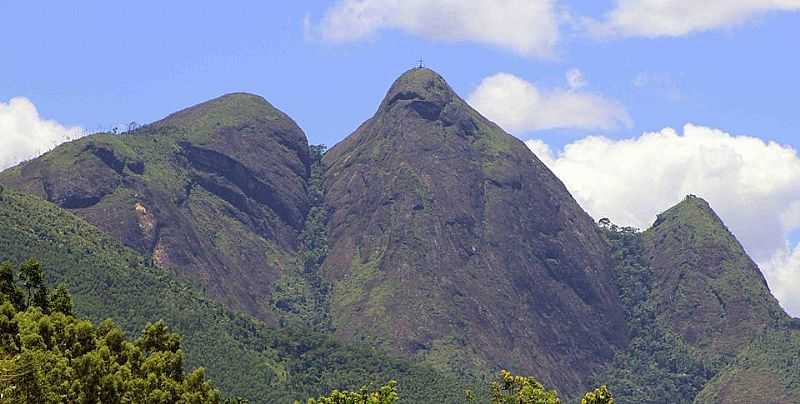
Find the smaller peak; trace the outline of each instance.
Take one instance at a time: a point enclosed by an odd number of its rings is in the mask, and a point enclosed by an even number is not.
[[[723,228],[727,231],[727,228],[708,202],[704,199],[695,195],[688,195],[685,199],[665,212],[659,215],[657,220],[653,227],[658,227],[666,223],[681,223],[699,225],[703,227],[708,226]]]
[[[247,102],[253,102],[265,104],[269,103],[262,97],[258,95],[250,93],[244,92],[232,92],[234,93],[229,93],[208,101],[209,102],[228,102],[232,101]]]
[[[408,70],[395,80],[381,105],[381,109],[388,107],[398,100],[421,100],[445,104],[457,96],[442,76],[431,69],[422,67],[419,67]]]
[[[238,107],[269,108],[274,108],[267,100],[260,96],[254,94],[243,92],[235,92],[233,93],[229,93],[193,106],[179,112],[180,113],[194,110],[205,111],[210,111],[214,109],[223,108]]]
[[[688,209],[699,209],[711,212],[713,213],[713,210],[710,205],[706,200],[701,197],[691,194],[690,194],[685,197],[683,201],[676,205],[675,208]]]

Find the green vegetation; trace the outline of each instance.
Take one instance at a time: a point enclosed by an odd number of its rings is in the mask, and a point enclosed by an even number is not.
[[[184,356],[178,335],[170,331],[163,322],[147,324],[141,337],[133,341],[128,340],[121,329],[108,319],[95,327],[90,321],[78,319],[72,315],[71,297],[62,287],[51,291],[44,285],[41,266],[35,260],[27,260],[18,272],[20,289],[8,263],[2,265],[2,292],[0,296],[0,382],[0,402],[29,403],[33,404],[70,402],[83,403],[147,402],[152,403],[219,403],[221,394],[205,379],[205,372],[201,367],[185,375],[183,369]],[[18,300],[22,288],[27,291],[27,299],[24,303]]]
[[[782,329],[768,332],[754,339],[750,345],[737,355],[736,359],[707,384],[696,400],[696,404],[710,404],[722,402],[734,404],[743,404],[757,402],[768,402],[793,403],[800,402],[800,332],[796,329]]]
[[[644,254],[642,234],[632,227],[621,228],[609,223],[601,222],[607,239],[612,247],[613,257],[616,261],[615,276],[622,302],[626,310],[627,327],[631,340],[628,350],[619,352],[604,372],[595,378],[599,381],[607,382],[617,394],[619,404],[637,403],[660,404],[691,403],[707,381],[715,374],[720,364],[704,363],[681,340],[658,321],[653,287],[654,279]]]
[[[469,389],[464,392],[464,400],[469,403],[484,402],[495,404],[561,404],[557,391],[547,389],[534,378],[515,375],[506,370],[502,370],[496,380],[491,383],[486,397],[479,401],[476,394]],[[365,386],[357,391],[343,391],[335,390],[329,395],[315,399],[308,399],[307,404],[392,404],[401,399],[397,389],[397,382],[391,381],[375,391],[371,391]],[[580,404],[616,404],[614,399],[606,386],[602,386],[585,394]],[[421,403],[438,403],[437,397],[425,397]],[[301,404],[297,400],[294,404]]]
[[[607,386],[604,385],[594,390],[589,392],[587,392],[581,401],[581,404],[615,404],[615,401]]]
[[[331,394],[317,399],[309,399],[306,404],[394,404],[399,398],[396,387],[397,383],[392,381],[387,384],[376,391],[370,392],[366,387],[362,387],[360,390],[355,392],[334,390]],[[302,404],[298,401],[295,401],[295,404]]]
[[[297,255],[301,263],[288,269],[276,286],[272,299],[276,311],[282,314],[281,323],[284,327],[290,324],[306,326],[321,332],[329,331],[332,326],[329,316],[330,286],[323,278],[320,273],[321,266],[328,254],[327,210],[324,201],[324,168],[323,157],[326,149],[324,145],[310,146],[311,165],[307,191],[310,205],[305,221],[303,231],[300,236],[301,248]]]
[[[71,292],[76,315],[97,323],[110,317],[127,335],[134,335],[150,323],[163,320],[184,337],[181,344],[186,366],[190,368],[205,366],[207,374],[224,395],[244,397],[254,402],[290,402],[312,396],[319,396],[335,389],[344,390],[389,379],[400,382],[401,402],[425,402],[422,397],[435,397],[439,403],[459,403],[463,396],[455,386],[467,387],[463,382],[433,370],[367,347],[348,346],[337,343],[327,334],[316,332],[299,325],[274,330],[248,317],[234,314],[211,302],[194,288],[176,281],[167,270],[148,265],[147,260],[104,235],[94,227],[70,213],[37,198],[6,189],[0,199],[0,259],[22,264],[30,257],[37,257],[47,271],[44,277],[51,284],[61,283]],[[53,306],[61,288],[51,289],[49,304]],[[12,299],[28,300],[23,290],[13,294]],[[8,278],[7,266],[0,266],[0,279]],[[37,288],[33,284],[31,290],[35,294]]]
[[[500,373],[499,380],[492,383],[491,388],[491,404],[560,404],[560,400],[556,391],[545,389],[543,385],[534,379],[529,377],[517,376],[505,370]]]

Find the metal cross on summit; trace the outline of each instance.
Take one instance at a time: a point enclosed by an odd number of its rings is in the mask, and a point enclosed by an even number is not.
[[[417,61],[418,63],[417,68],[424,68],[424,62],[423,58],[421,58]]]

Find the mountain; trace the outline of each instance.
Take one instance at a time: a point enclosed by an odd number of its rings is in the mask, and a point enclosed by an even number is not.
[[[0,260],[19,261],[40,257],[53,282],[65,282],[74,296],[78,314],[96,321],[109,316],[130,332],[140,331],[146,322],[164,319],[185,337],[188,366],[204,366],[223,392],[262,402],[286,402],[327,393],[334,388],[350,388],[397,379],[404,402],[461,403],[463,388],[486,384],[487,375],[502,369],[533,376],[571,400],[595,385],[609,384],[618,404],[694,403],[795,402],[800,394],[800,327],[778,306],[757,266],[705,200],[691,196],[662,214],[646,232],[595,221],[583,211],[562,183],[525,145],[467,105],[437,73],[423,67],[405,72],[394,82],[372,118],[327,152],[309,144],[297,124],[258,95],[234,93],[191,107],[129,133],[92,135],[60,146],[42,156],[0,173]]]
[[[622,304],[618,300],[607,248],[592,219],[578,205],[560,181],[522,143],[479,114],[456,95],[443,78],[431,70],[420,68],[406,72],[394,83],[374,116],[325,155],[326,202],[330,212],[329,239],[330,251],[321,271],[332,285],[331,314],[338,336],[348,341],[373,341],[394,351],[439,368],[464,372],[470,369],[494,369],[505,367],[517,372],[530,374],[570,395],[585,389],[587,378],[627,342]]]
[[[99,134],[65,144],[39,158],[0,174],[0,182],[50,201],[77,214],[161,267],[176,270],[181,279],[192,281],[229,308],[240,310],[273,324],[277,318],[271,298],[275,285],[288,273],[293,272],[300,234],[309,205],[306,188],[310,162],[307,142],[304,133],[291,119],[260,97],[238,93],[224,96],[184,110],[125,135]]]

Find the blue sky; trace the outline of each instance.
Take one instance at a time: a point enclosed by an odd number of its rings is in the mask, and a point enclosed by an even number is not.
[[[4,35],[0,45],[0,168],[31,157],[77,134],[132,121],[148,123],[177,110],[230,92],[245,91],[261,95],[298,121],[312,143],[334,145],[372,115],[392,81],[421,57],[479,110],[523,140],[558,174],[589,213],[642,227],[688,192],[706,196],[763,269],[775,294],[794,314],[800,314],[800,164],[795,148],[800,147],[798,99],[800,89],[800,0],[670,0],[573,1],[569,0],[449,0],[211,1],[59,2],[0,0],[0,22]],[[565,76],[571,71],[575,79],[570,85]]]
[[[180,108],[232,91],[249,91],[263,96],[296,119],[314,143],[334,144],[372,114],[391,81],[421,56],[465,98],[485,76],[504,71],[543,85],[560,84],[567,69],[578,68],[586,75],[589,89],[624,103],[634,122],[633,127],[603,132],[610,137],[622,137],[690,122],[722,128],[734,133],[753,134],[800,147],[795,133],[800,124],[796,100],[800,90],[800,13],[773,13],[739,25],[677,38],[592,39],[579,34],[565,32],[551,59],[523,56],[484,44],[443,42],[396,30],[386,30],[365,41],[341,44],[305,39],[304,17],[318,21],[335,1],[272,2],[128,2],[85,1],[81,2],[1,1],[0,22],[6,34],[0,45],[0,101],[21,95],[32,100],[44,117],[91,129],[130,121],[149,122]],[[614,6],[610,1],[563,3],[577,14],[599,17]],[[585,135],[587,131],[571,130],[539,135],[557,146]],[[664,83],[637,89],[632,83],[639,74],[657,75]],[[672,99],[665,87],[674,87],[681,99]]]

